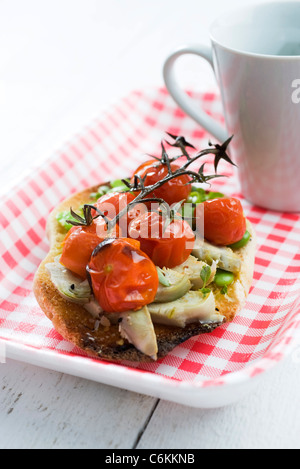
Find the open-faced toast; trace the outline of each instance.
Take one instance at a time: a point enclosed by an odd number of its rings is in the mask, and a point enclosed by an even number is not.
[[[233,252],[230,248],[224,248],[223,257],[227,253],[238,259],[239,268],[236,269],[235,279],[225,295],[221,287],[211,284],[212,291],[215,298],[215,310],[216,314],[212,320],[197,321],[187,324],[183,327],[154,323],[154,327],[157,343],[157,353],[155,357],[147,355],[139,350],[121,334],[118,322],[102,321],[100,316],[90,314],[87,310],[85,305],[74,302],[61,295],[52,280],[48,265],[54,263],[61,253],[62,243],[66,235],[66,230],[58,220],[57,215],[72,208],[76,210],[84,204],[93,204],[93,194],[98,191],[98,185],[78,193],[63,202],[50,214],[47,224],[47,233],[50,244],[50,249],[48,255],[42,262],[35,276],[34,283],[34,292],[39,305],[46,315],[52,322],[55,329],[67,340],[71,342],[90,355],[111,361],[150,361],[164,356],[177,345],[196,335],[210,332],[222,324],[232,320],[239,311],[243,308],[252,282],[255,251],[255,234],[249,221],[247,219],[247,229],[251,236],[247,245]],[[199,254],[199,249],[196,245],[193,254]]]
[[[63,202],[50,214],[47,225],[50,250],[37,271],[34,281],[34,293],[41,308],[62,336],[92,356],[112,361],[151,361],[164,356],[177,345],[198,334],[209,333],[226,322],[231,322],[245,304],[253,277],[255,250],[255,234],[250,221],[246,219],[240,201],[222,194],[204,190],[202,185],[219,176],[217,170],[220,159],[234,165],[226,151],[231,139],[190,156],[187,149],[196,149],[183,138],[167,133],[173,142],[167,144],[182,152],[171,159],[161,141],[162,155],[139,166],[130,179],[117,180],[79,192]],[[205,163],[196,171],[192,165],[208,153],[214,155],[215,175],[204,175]],[[112,215],[107,208],[108,203],[118,210]],[[125,232],[123,222],[126,214]]]

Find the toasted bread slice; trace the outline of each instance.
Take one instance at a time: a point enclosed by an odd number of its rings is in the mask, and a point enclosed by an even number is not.
[[[102,326],[82,305],[71,302],[62,297],[52,282],[46,264],[51,263],[61,252],[61,245],[67,232],[56,219],[57,214],[71,208],[76,211],[83,203],[92,203],[91,194],[97,191],[99,186],[95,186],[71,196],[52,211],[47,222],[47,235],[51,246],[48,254],[39,267],[35,275],[33,288],[35,296],[41,308],[47,317],[51,320],[56,331],[61,334],[63,338],[74,344],[91,356],[111,361],[121,361],[148,362],[153,360],[139,351],[125,339],[121,337],[118,325]],[[224,320],[219,322],[195,323],[189,324],[183,328],[154,324],[158,349],[157,359],[163,357],[177,345],[196,335],[210,332],[225,322],[231,321],[244,305],[252,282],[255,251],[255,235],[251,223],[247,221],[248,229],[251,234],[251,240],[248,245],[236,252],[242,262],[242,267],[237,279],[226,296],[216,289],[214,292],[217,310],[220,315],[224,316]]]

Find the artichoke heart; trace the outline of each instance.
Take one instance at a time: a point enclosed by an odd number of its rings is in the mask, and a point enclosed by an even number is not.
[[[60,295],[64,298],[72,302],[83,304],[89,303],[92,295],[91,289],[89,284],[87,280],[83,280],[75,275],[70,271],[60,264],[59,257],[54,259],[54,262],[46,264],[45,266],[50,274],[51,280],[57,289]]]
[[[207,263],[211,265],[215,261],[218,267],[227,271],[234,273],[238,273],[241,269],[241,260],[230,248],[226,247],[222,247],[216,246],[206,241],[200,240],[196,240],[192,254],[198,259]]]
[[[148,308],[154,323],[158,323],[166,325],[175,326],[184,328],[186,324],[201,321],[209,321],[211,317],[215,318],[216,313],[215,308],[215,299],[213,293],[211,292],[205,296],[201,291],[193,291],[191,290],[178,300],[165,303],[153,303],[147,306]],[[221,314],[220,317],[222,321]]]
[[[197,290],[203,288],[204,284],[203,280],[201,277],[201,272],[203,268],[208,265],[206,263],[198,259],[191,254],[186,261],[178,266],[174,267],[174,271],[178,273],[182,273],[187,275],[192,285],[192,290]],[[217,265],[214,261],[211,266],[211,273],[207,281],[205,286],[212,282],[216,273],[216,269]]]
[[[176,300],[186,294],[191,288],[191,283],[187,275],[183,273],[177,272],[176,270],[165,268],[161,269],[157,267],[159,274],[160,279],[162,275],[164,279],[160,281],[155,298],[154,303],[161,303],[168,302]]]
[[[121,313],[119,316],[121,320],[119,324],[119,331],[122,337],[135,346],[136,349],[155,360],[157,359],[157,355],[158,349],[156,336],[152,320],[149,312],[147,306],[144,306],[143,308],[137,311],[132,311]]]

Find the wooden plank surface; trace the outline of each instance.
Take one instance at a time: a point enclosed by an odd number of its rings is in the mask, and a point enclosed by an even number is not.
[[[242,3],[235,0],[203,2],[172,0],[56,0],[0,0],[0,191],[5,192],[7,185],[47,157],[111,103],[132,89],[163,84],[161,71],[164,58],[175,46],[189,42],[208,42],[208,26],[219,11]],[[7,448],[173,448],[299,448],[300,413],[299,398],[300,379],[299,354],[297,350],[289,359],[267,375],[255,391],[237,403],[222,409],[194,409],[29,365],[9,360],[0,366],[1,395],[0,400],[0,448]],[[183,83],[201,89],[216,89],[216,82],[206,64],[187,58],[179,75]]]
[[[89,448],[131,448],[135,446],[140,434],[143,430],[145,423],[155,407],[156,399],[79,378],[8,360],[6,364],[0,365],[1,387],[0,412],[0,448],[41,448],[45,449],[76,448],[84,449]]]
[[[36,449],[76,448],[129,449],[252,449],[300,449],[299,388],[300,371],[299,366],[299,352],[278,366],[264,378],[259,387],[236,403],[222,408],[210,409],[197,409],[161,400],[64,374],[9,360],[0,366],[1,397],[0,402],[0,448],[5,449],[29,448]]]
[[[155,412],[141,438],[137,448],[161,449],[165,448],[172,449],[180,448],[191,449],[195,448],[200,449],[293,449],[300,447],[299,395],[299,381],[300,375],[299,364],[289,358],[266,376],[256,389],[252,393],[248,394],[236,403],[222,408],[212,409],[195,409],[163,401],[160,401]]]

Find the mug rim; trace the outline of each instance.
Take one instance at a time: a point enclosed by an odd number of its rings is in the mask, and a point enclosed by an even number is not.
[[[243,56],[265,59],[283,61],[300,61],[300,55],[286,55],[266,54],[248,51],[244,51],[241,49],[224,45],[223,43],[214,36],[213,30],[217,25],[217,24],[222,18],[226,18],[231,13],[245,12],[248,10],[253,10],[256,8],[263,6],[276,6],[280,5],[286,8],[292,5],[294,6],[298,6],[300,12],[300,2],[296,1],[271,1],[269,2],[257,2],[253,4],[249,4],[232,8],[223,13],[217,17],[215,19],[210,26],[209,30],[210,34],[210,38],[212,43],[217,45],[221,48],[230,52]]]

